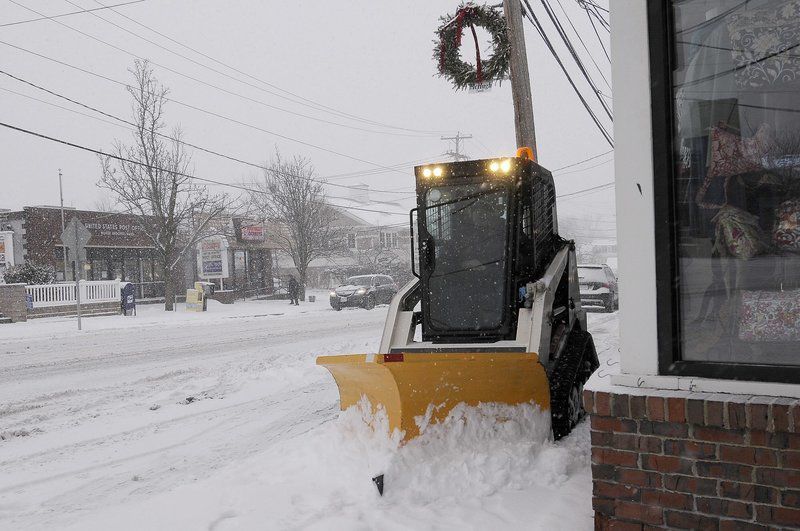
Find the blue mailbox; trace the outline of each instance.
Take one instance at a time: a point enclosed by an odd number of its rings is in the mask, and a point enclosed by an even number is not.
[[[123,315],[129,316],[130,315],[136,315],[136,304],[135,285],[131,283],[122,283],[120,291],[121,295],[121,308]]]

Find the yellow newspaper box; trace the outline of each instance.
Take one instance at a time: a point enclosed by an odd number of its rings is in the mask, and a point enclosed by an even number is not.
[[[204,293],[202,290],[192,289],[186,289],[186,310],[189,311],[200,312],[205,311],[205,306]]]

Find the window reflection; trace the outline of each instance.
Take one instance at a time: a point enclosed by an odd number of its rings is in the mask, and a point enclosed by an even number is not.
[[[675,67],[673,74],[675,121],[675,197],[680,285],[680,305],[683,360],[778,364],[800,364],[797,354],[800,340],[800,97],[800,0],[752,0],[732,2],[717,0],[673,0]]]

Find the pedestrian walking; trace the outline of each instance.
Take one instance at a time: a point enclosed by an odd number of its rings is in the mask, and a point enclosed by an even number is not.
[[[298,301],[300,287],[294,276],[290,276],[288,283],[288,290],[290,298],[290,305],[299,305],[299,299]]]

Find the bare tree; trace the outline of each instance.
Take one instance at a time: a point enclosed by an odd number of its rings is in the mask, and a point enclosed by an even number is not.
[[[206,188],[195,183],[191,176],[190,157],[181,141],[181,130],[177,127],[165,135],[164,107],[167,101],[168,89],[159,83],[147,62],[137,60],[132,71],[136,84],[127,88],[133,99],[132,107],[135,129],[132,142],[128,145],[116,140],[112,153],[120,158],[101,157],[102,175],[98,185],[113,192],[122,211],[135,215],[142,229],[154,246],[157,258],[162,268],[165,287],[165,310],[172,310],[174,298],[178,287],[177,266],[187,253],[194,249],[200,240],[218,231],[218,220],[226,210],[227,200],[225,195],[211,195]]]
[[[338,214],[326,203],[323,183],[315,179],[315,171],[309,159],[302,157],[295,157],[290,160],[284,159],[277,151],[274,160],[266,166],[263,182],[257,179],[249,182],[248,208],[250,215],[274,222],[277,229],[275,238],[278,248],[291,258],[300,278],[301,289],[305,288],[309,266],[313,260],[341,254],[344,248],[344,231],[334,224]]]

